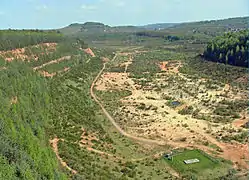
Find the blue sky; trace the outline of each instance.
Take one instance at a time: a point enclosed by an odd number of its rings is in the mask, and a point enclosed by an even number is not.
[[[172,22],[181,22],[205,20],[229,18],[230,17],[249,16],[249,0],[0,0],[0,29],[11,28],[16,28],[20,29],[25,28],[39,28],[37,29],[58,28],[63,27],[75,22],[82,23],[89,21],[95,21],[104,23],[110,25],[143,25],[151,23]]]

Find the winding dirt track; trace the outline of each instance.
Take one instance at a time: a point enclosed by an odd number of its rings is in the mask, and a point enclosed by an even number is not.
[[[106,62],[105,64],[104,62],[103,67],[94,80],[92,84],[90,89],[90,93],[95,102],[100,106],[102,110],[105,115],[109,120],[121,134],[131,139],[148,144],[161,145],[166,145],[166,142],[143,138],[135,136],[132,135],[125,132],[115,121],[112,117],[107,111],[104,107],[102,103],[99,101],[97,97],[94,93],[94,88],[95,84],[105,69]],[[114,61],[116,59],[117,55],[117,53],[112,60],[110,61]]]
[[[71,173],[72,171],[72,174],[77,174],[77,171],[68,166],[66,162],[60,157],[58,147],[58,143],[60,140],[65,141],[61,139],[60,139],[56,137],[57,138],[55,138],[51,140],[50,141],[50,142],[55,153],[57,158],[63,167],[67,168]]]
[[[71,58],[71,56],[66,56],[59,58],[60,59],[50,61],[39,66],[32,68],[35,70],[41,69],[42,68],[48,65],[49,65],[53,64],[58,63],[65,60],[70,60]]]
[[[100,106],[102,110],[105,115],[109,120],[121,134],[129,138],[146,144],[155,145],[165,145],[167,144],[176,147],[192,147],[188,145],[175,142],[171,142],[161,141],[149,139],[144,138],[131,135],[124,131],[115,121],[112,117],[107,111],[104,107],[100,100],[98,98],[94,93],[94,87],[99,78],[105,69],[106,62],[105,64],[104,62],[103,67],[94,80],[92,84],[90,89],[90,93],[95,102]],[[211,142],[219,147],[223,150],[223,153],[222,153],[217,156],[227,159],[231,160],[232,162],[236,164],[237,163],[242,167],[248,170],[249,166],[246,162],[246,159],[249,159],[248,154],[246,154],[248,151],[248,146],[246,145],[240,144],[230,145],[232,144],[222,143],[218,142],[217,140],[211,137],[207,136],[206,135],[207,141]],[[195,146],[196,149],[196,147],[205,151],[205,152],[209,152],[210,149],[207,147],[197,145],[199,146]],[[117,53],[112,60],[113,61],[114,61],[118,55]],[[241,152],[237,150],[242,148],[242,152]],[[236,153],[233,151],[238,151],[236,157],[235,155]]]

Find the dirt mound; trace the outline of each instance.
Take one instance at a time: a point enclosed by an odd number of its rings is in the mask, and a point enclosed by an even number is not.
[[[84,52],[92,56],[92,57],[96,57],[92,50],[89,48],[85,49],[84,48]]]

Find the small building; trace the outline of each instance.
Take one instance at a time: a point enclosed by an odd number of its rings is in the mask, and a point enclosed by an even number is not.
[[[197,159],[190,159],[188,160],[184,160],[184,163],[187,164],[199,163],[200,161]]]
[[[173,153],[171,152],[169,153],[164,155],[164,157],[168,159],[169,160],[173,159],[172,158]]]

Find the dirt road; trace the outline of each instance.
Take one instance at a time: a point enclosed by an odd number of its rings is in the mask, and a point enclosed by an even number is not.
[[[71,58],[71,56],[66,56],[59,58],[60,59],[50,61],[39,66],[32,68],[35,70],[41,69],[42,68],[48,65],[49,65],[53,64],[58,63],[65,60],[70,60]]]
[[[66,162],[60,157],[58,147],[58,143],[60,140],[64,141],[61,139],[60,139],[56,137],[56,138],[50,140],[50,144],[52,145],[53,150],[55,153],[57,158],[61,164],[61,165],[67,169],[71,172],[73,173],[71,174],[76,174],[77,172],[77,171],[68,166]]]
[[[216,156],[231,160],[234,164],[238,164],[238,166],[246,169],[249,168],[248,164],[246,162],[249,158],[247,152],[248,154],[248,149],[247,145],[245,145],[237,143],[234,144],[224,143],[218,141],[214,138],[207,134],[204,135],[204,136],[206,140],[218,146],[218,147],[223,151]],[[102,110],[105,115],[120,133],[125,136],[129,138],[146,144],[161,145],[165,145],[167,144],[174,147],[191,148],[189,147],[194,148],[190,145],[185,143],[180,142],[164,141],[153,140],[135,136],[136,135],[129,134],[122,129],[115,121],[113,118],[107,111],[104,107],[100,100],[98,99],[94,93],[94,88],[95,84],[98,80],[105,69],[105,62],[102,69],[99,73],[93,82],[91,88],[91,95],[95,101],[96,102],[98,103]],[[194,147],[202,150],[206,152],[210,152],[211,148],[203,145],[195,145]],[[114,61],[117,56],[117,54],[116,54],[112,61]],[[118,54],[118,55],[122,55],[123,54]]]
[[[108,119],[115,127],[121,134],[131,139],[148,144],[161,145],[166,145],[166,142],[162,141],[155,140],[143,138],[134,136],[125,132],[115,121],[112,117],[107,111],[104,107],[102,103],[99,101],[97,97],[94,93],[94,88],[95,84],[105,69],[106,62],[105,64],[104,62],[103,67],[94,80],[92,84],[90,89],[90,93],[95,102],[100,106],[103,112]],[[116,59],[117,55],[117,53],[112,60],[110,61],[114,61]]]

